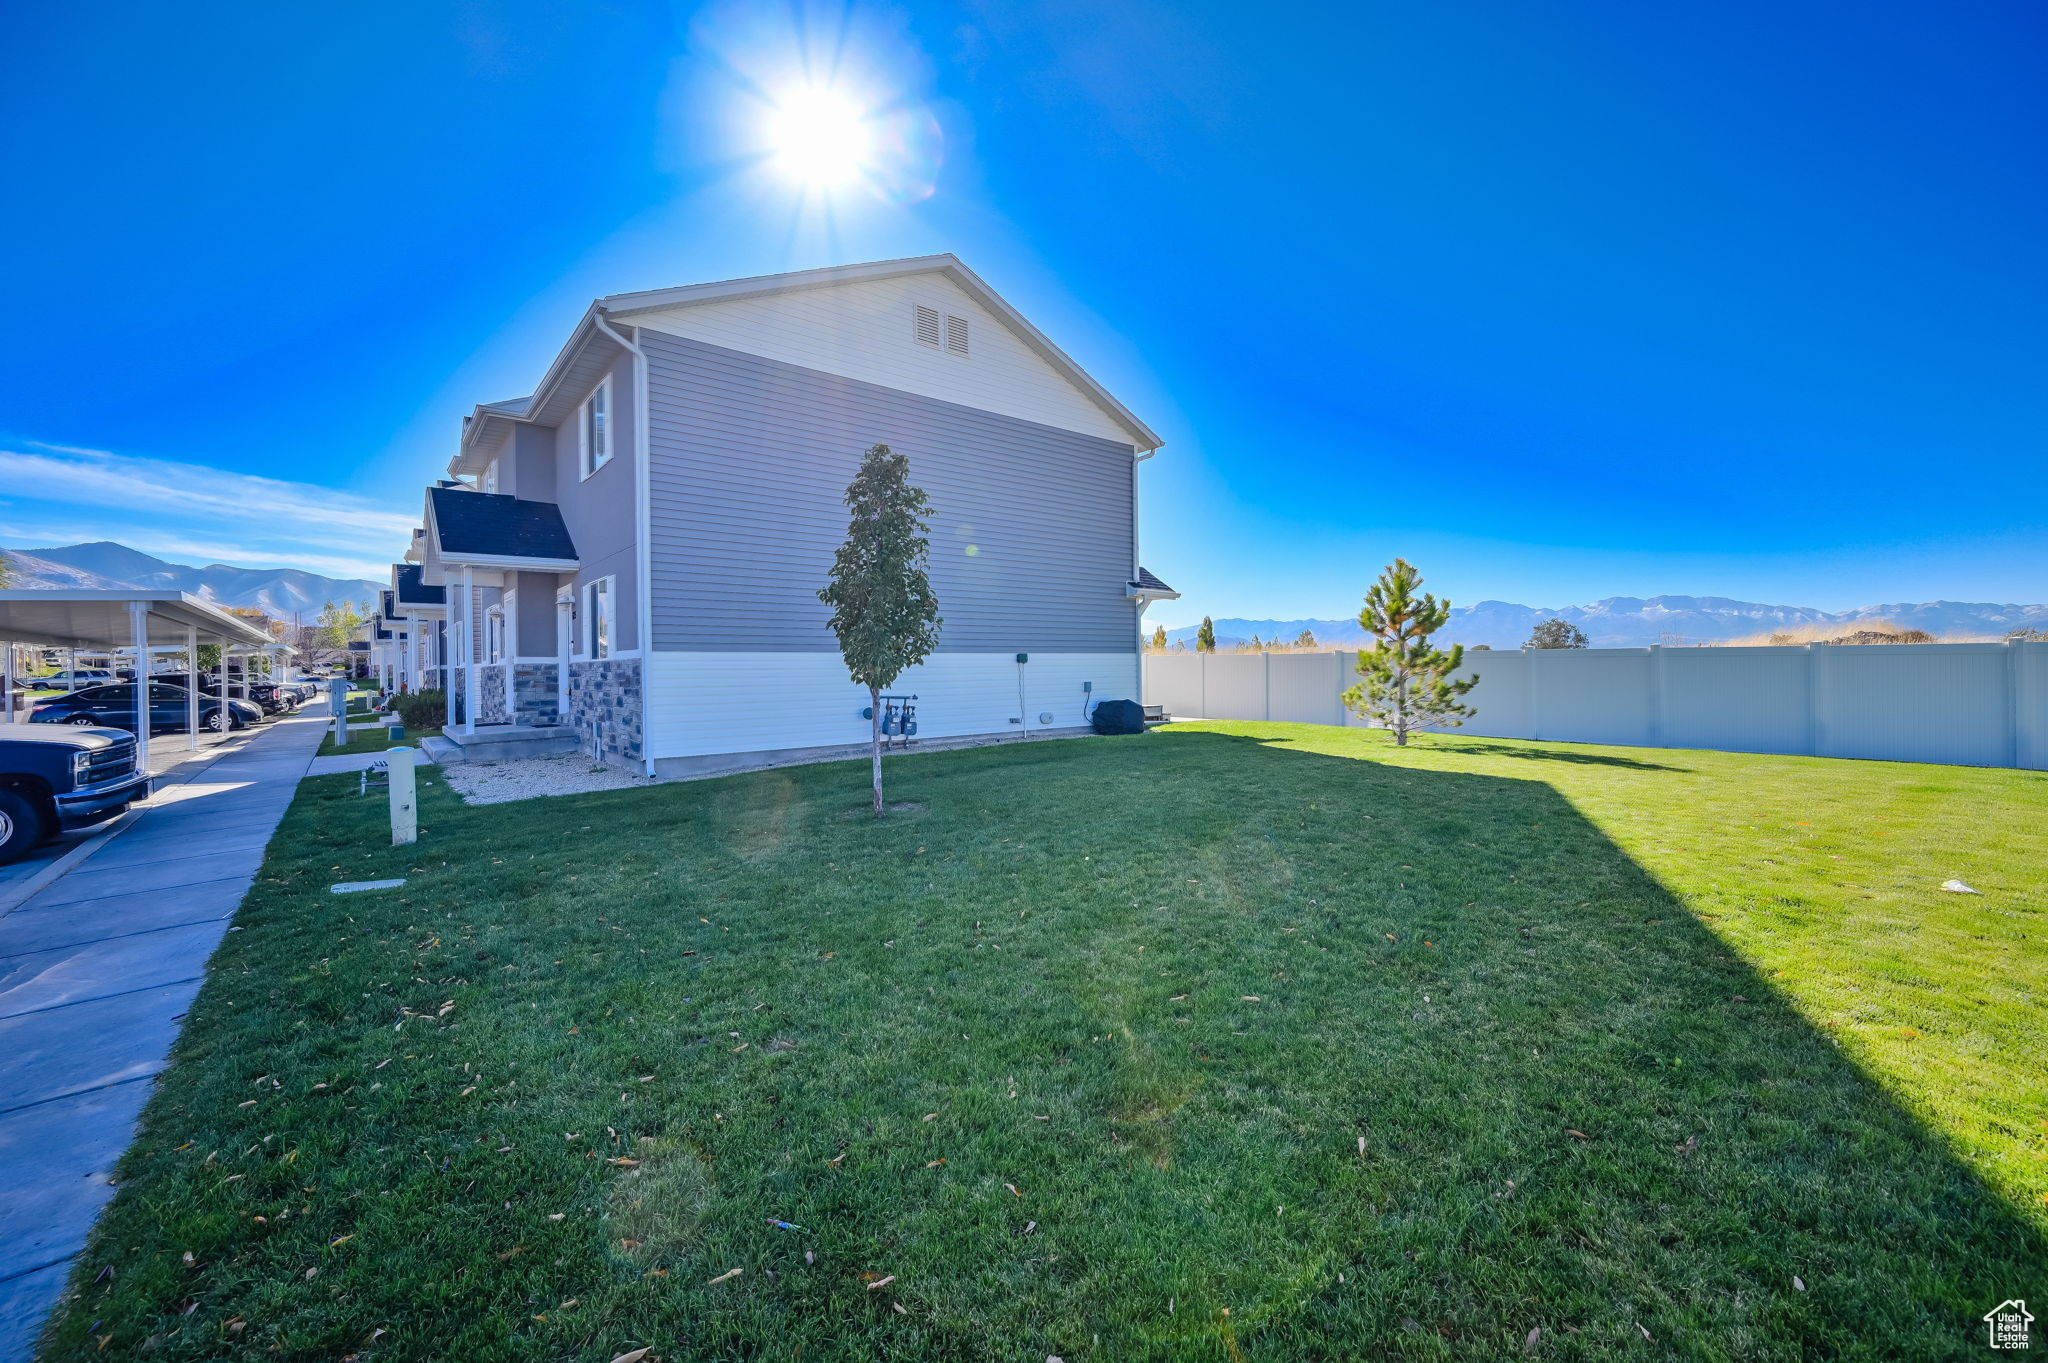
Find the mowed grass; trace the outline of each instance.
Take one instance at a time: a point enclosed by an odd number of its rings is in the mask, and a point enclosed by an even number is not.
[[[1068,1359],[1934,1358],[1975,1356],[1987,1309],[2048,1287],[2048,1098],[2041,1013],[2048,781],[2036,773],[1440,738],[1397,751],[1377,732],[1217,723],[1137,736],[890,758],[890,798],[923,806],[871,822],[859,763],[472,810],[426,771],[419,845],[397,850],[352,776],[307,781],[196,1006],[44,1357],[603,1360],[645,1346],[659,1359]],[[402,891],[338,898],[331,881],[408,875]]]
[[[393,740],[387,727],[351,729],[348,744],[338,746],[333,739],[331,716],[315,756],[347,755],[385,751],[394,746],[417,746],[420,739],[441,734],[444,730],[438,725],[417,729],[407,729],[404,740]]]

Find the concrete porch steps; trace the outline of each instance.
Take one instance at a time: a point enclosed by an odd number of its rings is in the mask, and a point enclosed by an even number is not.
[[[430,762],[441,764],[464,762],[484,762],[561,755],[577,752],[581,746],[579,734],[565,727],[540,727],[505,725],[480,726],[472,735],[454,731],[421,739],[420,746]]]

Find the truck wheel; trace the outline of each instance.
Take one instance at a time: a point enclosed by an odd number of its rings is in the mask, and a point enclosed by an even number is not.
[[[0,866],[16,860],[44,839],[44,828],[41,813],[33,803],[16,791],[0,787]]]

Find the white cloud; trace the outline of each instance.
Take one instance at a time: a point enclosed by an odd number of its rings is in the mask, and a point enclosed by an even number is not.
[[[31,442],[0,447],[0,495],[9,514],[5,532],[15,547],[111,539],[168,559],[296,568],[339,576],[377,576],[407,545],[417,512],[314,485],[223,471],[197,465]],[[65,508],[61,516],[45,515],[37,503]]]

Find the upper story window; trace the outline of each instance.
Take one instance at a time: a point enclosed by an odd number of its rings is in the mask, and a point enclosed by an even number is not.
[[[611,378],[606,377],[579,408],[577,420],[582,477],[587,478],[610,460],[612,452],[609,416],[611,393]]]
[[[607,577],[588,583],[584,589],[584,607],[582,612],[584,631],[584,655],[592,660],[611,657],[614,637],[613,594],[614,578]]]
[[[493,460],[485,469],[479,481],[480,490],[486,493],[495,493],[499,492],[498,467],[498,461]]]

